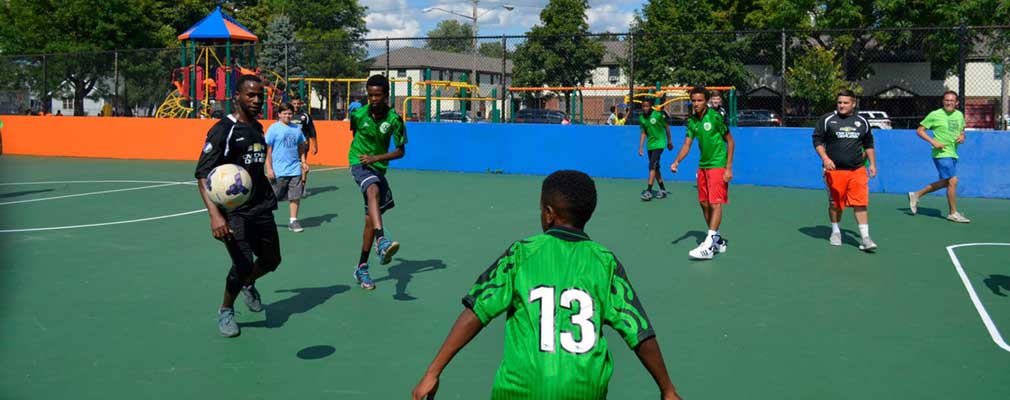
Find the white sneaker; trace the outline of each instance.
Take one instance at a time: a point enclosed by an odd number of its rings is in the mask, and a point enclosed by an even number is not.
[[[876,250],[877,248],[876,242],[875,244],[870,237],[866,237],[864,238],[863,238],[861,243],[859,247],[860,250],[868,252],[872,252]]]
[[[970,219],[967,218],[962,215],[958,212],[957,213],[953,213],[948,215],[946,219],[953,222],[964,223],[970,223]]]
[[[842,239],[841,232],[833,232],[830,236],[829,241],[830,245],[835,246],[841,246],[842,244]]]
[[[909,206],[912,215],[916,215],[917,213],[917,203],[919,198],[918,197],[915,193],[916,192],[908,192]]]
[[[691,258],[705,260],[712,259],[716,251],[718,250],[717,247],[710,244],[706,241],[694,249],[688,252]]]
[[[728,249],[728,241],[722,238],[721,238],[719,242],[716,243],[716,248],[719,254],[720,253],[726,253]]]

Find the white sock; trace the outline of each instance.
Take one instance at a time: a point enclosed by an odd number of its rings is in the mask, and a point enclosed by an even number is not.
[[[869,237],[869,225],[867,224],[859,224],[858,226],[861,237],[865,239]]]
[[[297,218],[289,218],[289,223],[291,223],[297,221]]]
[[[831,223],[832,233],[832,234],[839,233],[840,235],[840,230],[839,223],[833,223],[835,222]]]
[[[719,234],[718,230],[708,230],[707,232],[707,236],[706,240],[709,241],[713,241],[713,237],[716,236],[720,235]]]

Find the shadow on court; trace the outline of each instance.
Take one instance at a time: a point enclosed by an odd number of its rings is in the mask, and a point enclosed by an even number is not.
[[[687,231],[680,237],[671,242],[671,244],[677,244],[682,241],[686,239],[691,237],[695,238],[695,244],[700,244],[707,236],[707,232],[697,231]]]
[[[329,213],[320,216],[316,216],[303,219],[300,219],[299,222],[302,226],[306,228],[311,227],[317,227],[325,223],[330,223],[339,215],[334,213]]]
[[[1003,293],[1000,289],[1010,292],[1010,276],[994,274],[984,280],[985,285],[997,295],[1003,297],[1007,297],[1007,294]]]
[[[831,226],[812,226],[810,227],[803,227],[798,229],[798,231],[812,238],[826,241],[830,238],[831,232]],[[841,229],[843,244],[846,244],[855,246],[859,246],[861,237],[858,232],[847,229]]]
[[[4,193],[0,193],[0,198],[9,198],[22,196],[40,193],[50,192],[55,189],[42,189],[40,190],[32,190],[16,192]]]
[[[300,351],[295,355],[300,359],[305,360],[315,360],[327,357],[333,354],[336,350],[333,346],[325,345],[308,346]]]
[[[407,286],[412,279],[414,274],[432,271],[447,268],[442,260],[434,259],[419,261],[406,260],[397,258],[398,264],[394,265],[388,269],[388,275],[374,280],[376,283],[383,281],[395,280],[395,293],[392,298],[401,301],[411,301],[417,299],[407,292]]]
[[[919,206],[917,208],[917,215],[920,216],[933,217],[938,218],[945,219],[941,211],[942,210]],[[907,215],[912,215],[910,208],[901,208],[895,209],[903,212]]]
[[[310,187],[305,189],[305,197],[315,196],[324,193],[338,190],[338,187],[334,186],[323,186],[321,187]]]
[[[264,304],[265,320],[248,323],[239,323],[240,327],[278,328],[284,325],[293,314],[305,313],[322,304],[335,295],[348,291],[350,287],[346,285],[333,285],[335,286],[276,290],[274,293],[295,293],[295,295],[279,301],[272,301],[270,297],[264,296]]]

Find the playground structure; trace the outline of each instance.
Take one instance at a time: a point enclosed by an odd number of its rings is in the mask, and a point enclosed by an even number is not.
[[[172,71],[171,79],[173,87],[154,115],[160,118],[210,118],[214,111],[230,112],[231,108],[231,95],[235,81],[242,75],[258,75],[264,80],[265,104],[264,117],[273,117],[275,107],[287,96],[279,88],[286,87],[283,77],[272,71],[264,71],[256,68],[254,43],[258,40],[257,36],[218,8],[177,37],[181,41],[180,56],[180,67]],[[224,61],[217,53],[224,42]],[[248,67],[241,65],[243,59]]]
[[[518,104],[516,97],[517,93],[540,92],[546,91],[555,93],[558,97],[564,97],[565,93],[570,93],[570,99],[564,107],[567,114],[572,117],[573,122],[584,124],[586,119],[586,97],[596,98],[595,92],[624,92],[623,101],[619,108],[627,109],[635,104],[641,103],[641,98],[646,97],[664,99],[653,105],[658,109],[662,109],[667,106],[679,101],[689,100],[688,92],[694,87],[686,86],[662,86],[659,82],[654,86],[635,86],[633,96],[629,94],[629,86],[604,86],[598,87],[588,86],[566,87],[508,87],[510,109],[508,121],[513,123]],[[708,86],[708,90],[719,90],[726,93],[722,96],[726,99],[730,126],[736,126],[737,96],[735,87],[729,86]],[[603,114],[605,110],[601,109],[599,113]]]

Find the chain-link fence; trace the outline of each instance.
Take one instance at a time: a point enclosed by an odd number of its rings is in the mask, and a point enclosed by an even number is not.
[[[858,30],[632,33],[538,37],[519,36],[374,39],[355,41],[181,45],[177,48],[0,57],[0,114],[110,115],[183,118],[217,117],[230,109],[234,82],[241,73],[258,73],[267,83],[271,115],[274,106],[295,96],[305,99],[318,120],[343,120],[354,107],[366,103],[364,81],[371,74],[384,74],[391,79],[390,103],[406,120],[439,122],[636,123],[640,100],[652,97],[674,124],[683,123],[688,113],[687,86],[698,85],[720,88],[722,105],[732,122],[741,126],[809,126],[817,117],[834,109],[834,93],[845,87],[858,93],[861,113],[878,128],[914,128],[929,111],[939,108],[944,91],[957,91],[970,128],[1005,129],[1008,117],[1008,71],[1003,67],[1010,56],[1010,27],[946,27]]]

